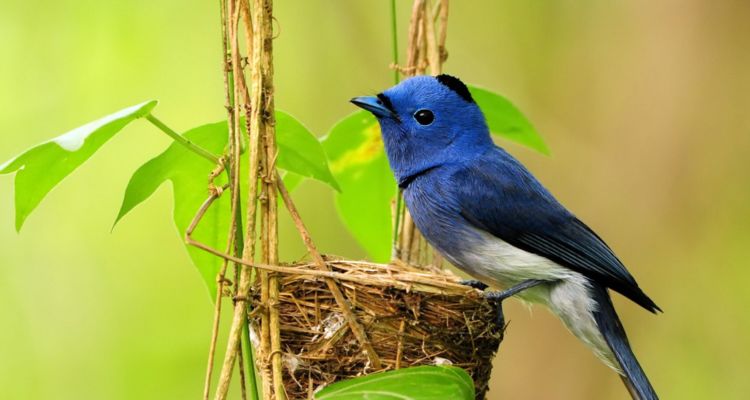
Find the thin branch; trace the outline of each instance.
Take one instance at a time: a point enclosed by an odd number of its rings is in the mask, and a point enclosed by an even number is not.
[[[254,30],[252,37],[252,64],[251,79],[253,88],[250,100],[249,132],[250,136],[250,197],[248,205],[248,234],[245,243],[241,265],[250,264],[254,257],[255,239],[256,197],[261,138],[265,139],[266,178],[274,168],[275,151],[273,121],[271,50],[271,18],[272,4],[270,0],[255,0],[250,12]],[[251,269],[243,267],[240,272],[235,308],[219,385],[216,394],[216,399],[225,399],[227,392],[234,361],[233,349],[239,341],[243,326],[247,325],[246,306],[251,285]],[[267,273],[261,273],[261,299],[265,306],[261,312],[261,337],[260,356],[262,360],[261,371],[264,398],[271,396],[266,359],[269,355],[268,308],[274,305],[268,303],[269,289],[272,294],[274,289],[269,288]],[[269,203],[275,207],[275,202],[261,196],[263,211],[261,221],[265,222],[263,230],[264,259],[270,263],[277,263],[276,244],[277,236],[275,215],[273,209],[269,209]],[[239,54],[236,30],[242,6],[235,2],[237,12],[233,13],[231,36],[234,78],[238,86],[242,86],[245,78],[240,76]],[[274,362],[274,385],[276,398],[284,398],[279,351],[270,351],[270,356]],[[272,176],[270,180],[265,179],[261,188],[264,193],[276,193]],[[281,338],[272,338],[278,350]],[[235,91],[235,98],[244,93]],[[273,335],[279,336],[278,328]],[[278,298],[278,288],[275,293]]]
[[[186,244],[196,247],[209,253],[249,267],[255,268],[267,271],[300,276],[307,276],[327,279],[329,278],[335,281],[346,281],[369,285],[373,284],[372,279],[363,276],[359,276],[326,270],[309,269],[309,265],[294,267],[290,267],[257,263],[250,263],[195,240],[190,237],[185,237]],[[388,282],[396,288],[407,290],[411,289],[413,284],[419,284],[439,288],[444,287],[457,288],[465,288],[469,292],[473,289],[463,284],[442,280],[435,280],[431,274],[426,274],[423,276],[417,276],[413,273],[407,275],[393,274],[389,277],[394,278],[394,282]]]
[[[390,8],[391,12],[391,26],[392,46],[392,50],[393,64],[397,66],[399,63],[398,42],[397,29],[396,6],[396,0],[391,0]],[[398,84],[400,77],[400,72],[396,67],[394,70],[394,84]]]
[[[441,71],[441,66],[440,53],[436,36],[434,19],[428,16],[425,11],[424,14],[423,20],[425,33],[425,43],[427,50],[427,56],[431,75],[439,75]],[[429,0],[425,4],[425,10],[429,7]]]
[[[145,118],[155,126],[170,137],[176,142],[182,145],[192,152],[208,160],[214,164],[219,164],[219,157],[193,143],[188,139],[180,135],[166,125],[152,114],[148,114]]]
[[[418,72],[420,60],[420,44],[423,38],[423,20],[425,12],[425,4],[426,0],[415,0],[412,7],[412,11],[410,19],[407,42],[407,54],[406,65],[402,68],[402,72],[407,76],[413,76]],[[397,188],[396,217],[396,221],[395,225],[396,236],[393,253],[396,258],[409,262],[410,254],[413,227],[413,223],[409,214],[408,209],[404,206],[402,193]]]
[[[371,282],[365,278],[329,271],[326,266],[326,270],[314,270],[307,268],[297,268],[249,262],[221,251],[198,241],[192,238],[193,233],[207,211],[223,192],[220,191],[215,193],[211,193],[208,198],[204,201],[186,230],[185,239],[186,244],[190,245],[227,260],[239,264],[259,269],[287,274],[306,275],[314,277],[329,278],[337,280],[356,282],[366,284]],[[404,284],[396,284],[401,288],[406,289],[410,286],[406,283],[418,283],[428,285],[439,285],[437,286],[449,285],[458,288],[467,287],[458,283],[453,283],[442,280],[433,280],[431,274],[426,274],[420,278],[411,273],[410,276],[401,280]],[[302,225],[304,231],[316,255],[322,259],[320,255],[312,242],[306,228]],[[299,215],[294,204],[290,202],[294,211],[289,211],[299,218]],[[282,198],[286,198],[291,199],[285,189],[286,195],[282,194]],[[229,185],[224,185],[221,189],[226,189]],[[319,266],[319,261],[315,261],[316,266]],[[279,188],[284,186],[280,183]]]
[[[409,263],[412,257],[412,243],[414,239],[415,226],[412,218],[407,208],[404,206],[403,211],[402,221],[403,219],[401,234],[400,249],[401,259]]]
[[[222,300],[224,285],[226,282],[225,275],[229,260],[223,257],[223,262],[220,271],[217,275],[217,288],[211,339],[205,379],[203,396],[204,400],[209,398],[210,392],[210,386],[214,364],[220,320]],[[202,219],[207,211],[212,205],[224,192],[229,187],[229,183],[219,187],[213,186],[213,181],[224,168],[223,162],[210,175],[209,183],[210,191],[210,195],[204,202],[194,216],[186,232],[186,238],[190,238],[197,225]],[[228,234],[227,253],[231,250],[235,237],[236,220],[233,220]]]
[[[399,187],[396,192],[396,200],[392,207],[393,224],[392,241],[392,251],[391,258],[396,259],[400,258],[400,247],[398,243],[402,220],[401,218],[402,214],[403,202],[403,196]]]
[[[193,239],[192,235],[206,212],[221,194],[212,193],[203,203],[186,230],[185,243],[232,262],[259,269],[287,274],[325,278],[329,278],[342,281],[348,281],[372,285],[372,281],[367,278],[329,271],[326,265],[326,270],[311,270],[307,264],[298,268],[249,262],[226,253]],[[436,280],[432,274],[426,274],[419,276],[412,273],[404,277],[393,275],[397,282],[396,286],[403,289],[409,289],[409,283],[416,283],[438,287],[445,286],[470,290],[467,286],[442,280]],[[322,258],[313,245],[314,252],[320,257],[314,264],[319,267]],[[308,240],[310,236],[303,224],[304,231]],[[300,218],[294,207],[294,215]],[[282,197],[290,198],[288,193]]]
[[[257,202],[257,175],[258,159],[257,155],[253,158],[252,154],[253,148],[257,149],[259,145],[257,136],[254,141],[250,137],[249,142],[250,149],[249,156],[249,163],[252,167],[248,174],[251,184],[249,184],[249,192],[252,193],[252,205],[248,204],[248,236],[253,238],[253,244],[251,245],[249,255],[243,258],[253,260],[255,256],[255,248],[254,243],[255,233],[255,209]],[[253,50],[253,32],[252,15],[250,9],[249,0],[238,0],[240,9],[240,15],[243,25],[243,29],[247,56],[252,58]],[[250,95],[245,77],[244,72],[239,74],[241,80],[238,82],[244,105],[246,131],[250,136],[252,117],[252,111]],[[243,340],[250,351],[248,354],[250,360],[254,360],[253,353],[253,348],[249,334],[249,319],[243,329]],[[252,386],[256,389],[253,394],[253,399],[256,400],[260,397],[259,392],[260,389],[257,384],[255,361],[248,362],[253,365],[251,372],[250,379]],[[247,244],[242,239],[243,249],[243,254],[248,251]],[[251,281],[254,277],[254,270],[251,270]],[[249,211],[251,206],[253,209],[252,213]],[[252,224],[249,223],[252,219]]]
[[[449,7],[449,0],[440,0],[439,11],[439,18],[438,39],[438,43],[440,54],[440,58],[441,62],[445,62],[448,56],[446,48],[447,30],[448,17]]]
[[[222,299],[224,287],[226,280],[225,276],[228,265],[228,259],[223,259],[222,265],[216,279],[217,283],[216,298],[214,308],[214,314],[211,339],[209,350],[209,354],[204,385],[203,399],[208,400],[210,395],[210,387],[214,364],[216,350],[219,330],[222,304]],[[231,226],[230,229],[226,253],[230,252],[234,241],[235,230],[235,226]],[[222,192],[211,193],[210,202],[207,207],[220,196]],[[202,218],[207,209],[203,209],[199,217]]]
[[[250,59],[251,71],[252,97],[248,98],[249,104],[247,110],[247,127],[251,151],[249,163],[250,167],[249,176],[249,189],[259,195],[259,199],[248,200],[247,230],[248,238],[245,243],[245,249],[250,252],[251,257],[246,255],[245,260],[253,260],[255,252],[257,211],[258,201],[263,201],[266,187],[258,182],[261,175],[263,152],[261,151],[263,144],[262,114],[263,92],[262,84],[263,74],[261,68],[262,60],[262,33],[260,27],[262,23],[262,12],[258,6],[257,2],[253,2],[252,10],[247,3],[250,18],[245,21],[245,37],[251,36],[251,40],[247,45]],[[261,362],[260,367],[261,381],[264,399],[268,399],[272,396],[270,371],[267,357],[270,352],[268,298],[268,279],[266,271],[260,271],[260,291],[261,299],[260,320],[260,345],[258,351]],[[265,219],[267,215],[262,208],[260,217],[261,229],[261,235],[265,235]],[[267,253],[265,249],[267,242],[262,239],[262,256]]]
[[[246,56],[251,57],[253,53],[253,31],[252,16],[250,11],[249,0],[239,0],[242,14],[241,15],[244,28],[246,51]],[[245,97],[246,104],[249,104],[249,97]]]
[[[240,360],[239,365],[239,372],[241,391],[241,400],[247,400],[247,389],[246,380],[245,365],[243,361],[243,350],[242,341],[239,341],[237,349],[238,359]],[[254,385],[252,389],[255,389]]]
[[[224,285],[226,282],[225,276],[228,265],[228,260],[223,259],[221,268],[216,278],[216,291],[214,309],[214,314],[209,352],[204,383],[204,388],[203,399],[208,400],[209,396],[213,370],[219,330]],[[222,157],[219,164],[209,173],[208,188],[211,195],[209,199],[211,204],[217,198],[221,196],[228,186],[216,187],[215,180],[222,172],[226,171],[225,158]],[[226,253],[230,252],[234,236],[234,227],[230,227],[228,234],[228,239]],[[204,209],[200,214],[193,217],[202,219],[205,213]]]
[[[430,9],[431,0],[414,0],[410,22],[407,52],[407,63],[402,71],[408,76],[423,73],[428,66],[431,74],[436,75],[441,72],[442,64],[447,58],[445,43],[447,32],[448,0],[439,0],[434,9]],[[393,253],[395,257],[408,263],[426,263],[428,259],[428,247],[425,240],[415,225],[406,207],[401,207],[403,195],[399,192],[397,196],[396,223],[394,229],[397,233]],[[441,262],[441,257],[435,257],[436,252],[432,251],[433,255],[433,261]],[[437,26],[435,20],[439,19]]]
[[[334,280],[329,278],[326,282],[331,292],[344,315],[352,331],[362,346],[373,368],[378,369],[381,367],[381,362],[377,354],[369,341],[365,332],[358,322],[347,301],[340,289]],[[291,216],[300,235],[316,265],[322,271],[328,271],[328,267],[323,258],[315,246],[310,235],[301,218],[292,199],[279,176],[277,178],[279,192]]]
[[[230,128],[231,126],[231,119],[233,115],[232,110],[232,100],[231,96],[232,90],[231,88],[232,84],[230,81],[230,66],[228,50],[228,42],[227,17],[226,0],[219,0],[222,34],[221,38],[222,44],[222,65],[225,99],[225,108],[228,114],[228,118],[230,121]]]
[[[242,257],[244,244],[242,227],[239,221],[242,214],[240,202],[240,164],[241,142],[239,124],[240,119],[239,110],[240,93],[247,97],[244,79],[241,69],[241,58],[239,54],[237,32],[241,12],[241,8],[237,1],[230,0],[228,12],[222,0],[222,18],[224,59],[225,93],[226,108],[229,115],[228,125],[230,133],[231,161],[230,178],[232,194],[232,225],[235,229],[234,251],[237,256]],[[241,347],[242,340],[246,341],[250,346],[249,339],[240,339],[247,335],[247,323],[246,300],[237,300],[234,305],[233,321],[230,333],[230,342],[227,347],[216,393],[216,398],[222,399],[226,397],[235,360],[239,354],[240,373],[243,399],[246,395],[244,388],[244,368]],[[235,299],[246,299],[249,291],[250,274],[242,263],[235,262]],[[253,353],[249,347],[246,352],[250,368],[251,394],[254,399],[258,399],[258,391],[255,379]],[[231,54],[227,54],[227,47],[231,47]],[[254,199],[254,194],[249,197]],[[228,57],[231,57],[231,65]]]
[[[403,340],[405,329],[405,319],[402,319],[400,323],[398,334],[398,338],[396,358],[395,369],[397,370],[401,368],[401,364],[403,352]]]
[[[424,36],[425,36],[425,27],[423,19],[429,17],[425,15],[426,11],[425,2],[423,2],[423,9],[420,15],[420,19],[418,23],[418,31],[416,44],[418,57],[412,74],[415,75],[420,75],[424,74],[427,66],[426,59],[426,44]]]
[[[404,73],[408,76],[412,76],[414,75],[418,60],[418,52],[419,48],[418,43],[418,39],[420,27],[420,22],[422,17],[422,13],[424,9],[424,0],[415,0],[412,10],[408,34],[407,60]]]
[[[394,84],[398,84],[400,79],[399,59],[397,28],[396,5],[396,0],[391,0],[391,6],[390,4],[391,14],[392,52],[394,71]],[[397,244],[399,229],[401,220],[402,197],[399,190],[396,197],[395,218],[393,229],[392,240],[393,253],[391,257],[399,257],[398,251],[399,247]]]
[[[272,265],[278,264],[278,219],[276,183],[277,175],[275,164],[277,156],[274,109],[274,93],[272,56],[273,52],[273,0],[254,0],[254,8],[259,12],[261,19],[260,23],[255,25],[259,32],[259,39],[264,39],[261,46],[254,46],[255,51],[260,54],[261,79],[253,84],[260,83],[261,101],[254,106],[262,109],[260,125],[262,127],[265,151],[264,163],[264,177],[263,181],[266,195],[264,206],[266,220],[265,229],[265,262]],[[277,274],[269,274],[268,279],[268,300],[270,352],[270,359],[275,399],[279,400],[287,398],[283,380],[280,318],[279,309],[279,282]]]

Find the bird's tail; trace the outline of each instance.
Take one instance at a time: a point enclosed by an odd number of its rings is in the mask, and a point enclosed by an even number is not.
[[[624,375],[622,379],[634,400],[658,400],[658,397],[631,349],[624,329],[616,313],[606,288],[602,287],[592,288],[593,296],[598,304],[598,310],[593,314],[599,329],[613,353]]]

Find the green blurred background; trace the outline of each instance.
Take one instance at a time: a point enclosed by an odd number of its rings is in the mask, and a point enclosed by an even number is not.
[[[747,362],[750,357],[748,271],[750,204],[750,1],[545,1],[452,1],[445,71],[507,95],[531,118],[554,152],[549,158],[513,145],[507,145],[568,206],[606,239],[665,313],[656,317],[619,298],[615,299],[637,354],[663,399],[748,398]],[[171,223],[171,191],[165,186],[109,233],[130,173],[169,144],[167,138],[141,120],[113,140],[46,198],[19,235],[13,229],[12,176],[0,176],[0,399],[98,399],[197,398],[201,392],[212,312],[210,300]],[[37,143],[116,110],[152,98],[162,101],[155,114],[179,131],[223,117],[217,2],[61,0],[41,3],[7,0],[0,3],[0,160],[4,160]],[[388,1],[277,1],[276,79],[278,107],[292,113],[320,136],[339,118],[353,111],[348,98],[381,90],[392,83]],[[530,312],[514,301],[505,308],[512,322],[495,364],[489,399],[627,399],[617,376],[607,369],[542,308]],[[294,194],[321,250],[356,258],[366,256],[336,218],[330,189],[311,181]],[[282,255],[290,260],[305,254],[288,220],[282,221]],[[410,2],[399,1],[400,44],[403,51]]]

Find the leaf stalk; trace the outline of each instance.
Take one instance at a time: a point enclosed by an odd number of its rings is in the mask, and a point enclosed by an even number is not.
[[[180,135],[166,125],[152,114],[150,113],[144,117],[155,126],[170,137],[176,142],[180,144],[192,152],[208,160],[213,164],[219,164],[220,162],[219,157],[197,145],[188,139]]]

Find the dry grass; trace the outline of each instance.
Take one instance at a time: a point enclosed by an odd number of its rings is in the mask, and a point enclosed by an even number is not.
[[[448,363],[465,369],[475,381],[478,399],[484,398],[494,356],[502,339],[502,330],[495,327],[496,308],[481,297],[479,291],[459,284],[459,278],[446,270],[417,268],[399,263],[386,265],[333,259],[329,257],[326,262],[330,270],[348,278],[338,280],[341,289],[382,362],[381,371],[419,365]],[[323,278],[306,275],[304,271],[316,268],[311,262],[288,266],[299,270],[299,274],[279,273],[280,289],[279,304],[285,388],[289,399],[307,399],[317,387],[336,381],[378,371],[370,366],[360,344],[352,333]],[[254,310],[261,306],[257,285],[253,292]],[[255,329],[261,321],[251,312],[252,323]]]

